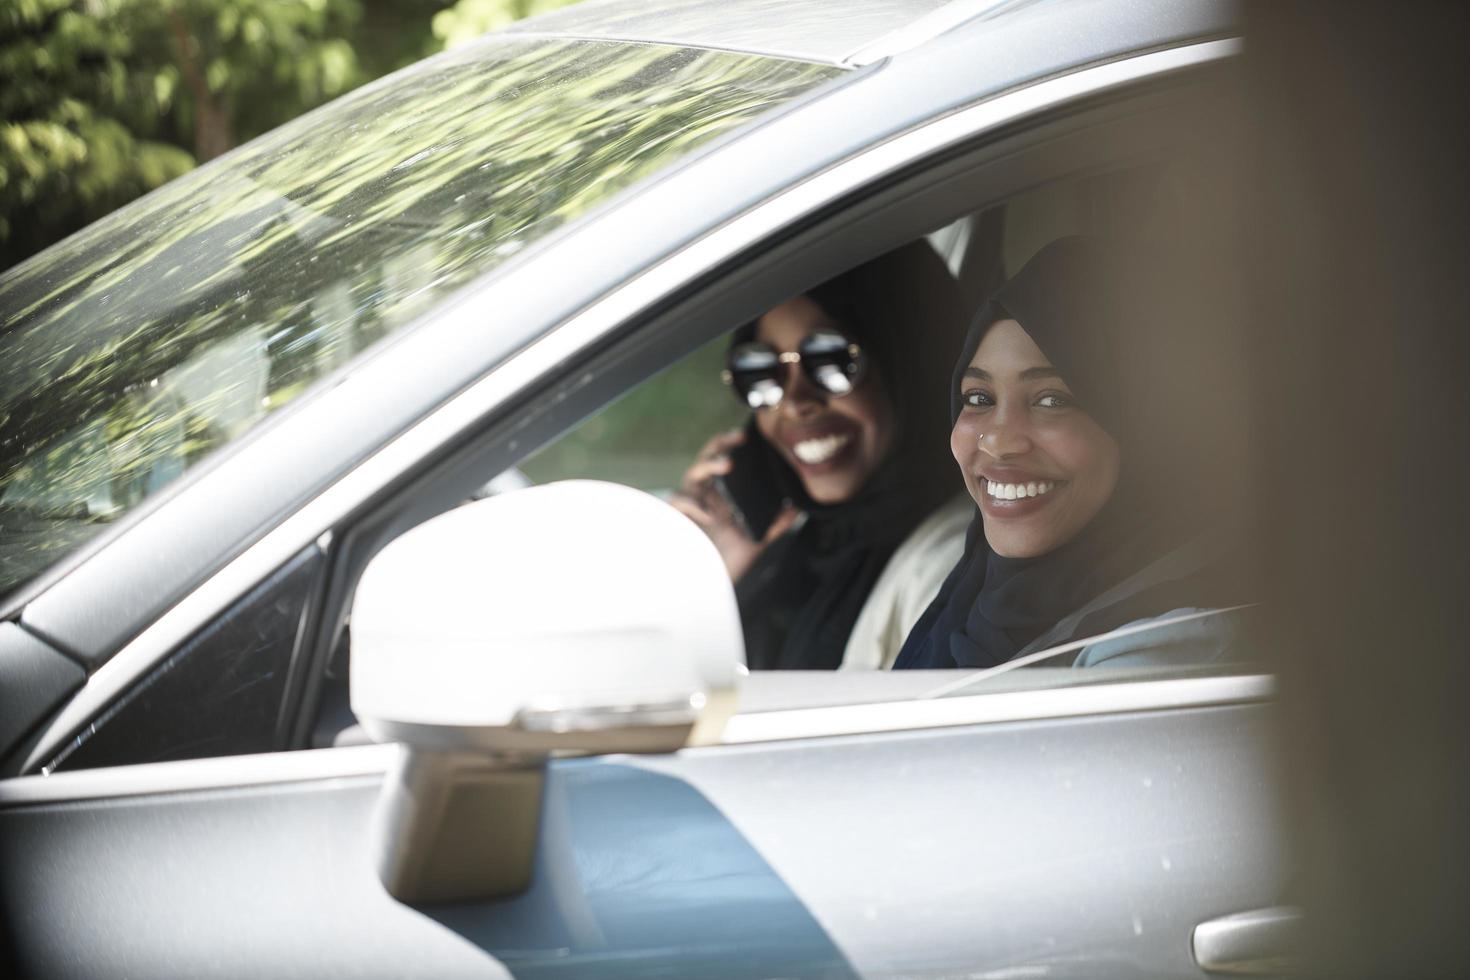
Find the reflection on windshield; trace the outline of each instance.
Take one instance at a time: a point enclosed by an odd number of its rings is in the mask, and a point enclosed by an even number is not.
[[[714,137],[840,73],[832,67],[721,52],[598,42],[491,38],[360,90],[172,183],[0,278],[0,594],[9,591],[338,366],[536,240]]]

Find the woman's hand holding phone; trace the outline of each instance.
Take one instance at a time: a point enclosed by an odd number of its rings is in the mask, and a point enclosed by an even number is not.
[[[684,475],[680,489],[670,501],[675,507],[698,524],[710,538],[723,558],[732,581],[738,581],[768,545],[791,528],[801,512],[787,502],[758,540],[752,538],[745,528],[743,519],[717,487],[716,480],[728,477],[734,469],[733,451],[746,441],[746,432],[738,429],[716,435],[707,442]]]

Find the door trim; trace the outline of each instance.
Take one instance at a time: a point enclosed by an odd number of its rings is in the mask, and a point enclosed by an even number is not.
[[[1275,681],[1269,674],[1089,684],[1083,686],[803,709],[799,708],[737,715],[729,721],[719,744],[684,751],[717,753],[726,747],[783,741],[1133,713],[1182,710],[1270,701],[1275,695]],[[0,780],[0,810],[37,805],[382,775],[402,751],[395,743],[236,756],[61,772],[49,776],[33,775]]]
[[[931,699],[798,709],[736,715],[728,721],[721,742],[727,745],[962,726],[1068,718],[1084,716],[1181,709],[1267,701],[1275,696],[1275,681],[1269,674],[1109,683]],[[1079,682],[1098,677],[1107,668],[1078,671]]]

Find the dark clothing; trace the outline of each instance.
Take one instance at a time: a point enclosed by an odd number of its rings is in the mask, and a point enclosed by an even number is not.
[[[840,665],[849,636],[871,590],[897,546],[937,503],[923,487],[910,487],[907,493],[897,489],[875,495],[862,506],[819,507],[809,513],[804,524],[771,545],[735,586],[744,628],[748,664],[751,669],[835,669]]]
[[[815,288],[807,294],[867,351],[873,369],[879,372],[893,407],[896,429],[890,454],[853,500],[833,505],[817,504],[807,496],[797,475],[763,439],[752,418],[746,436],[765,450],[784,494],[807,515],[804,523],[767,548],[735,586],[745,632],[747,664],[753,669],[834,669],[840,664],[850,632],[872,588],[894,550],[929,513],[953,495],[961,484],[947,451],[945,379],[962,320],[959,289],[928,243],[921,240],[875,259]],[[753,324],[735,334],[736,344],[753,336]]]
[[[1007,662],[1073,612],[1172,553],[1215,522],[1200,510],[1205,497],[1189,484],[1197,470],[1168,428],[1170,407],[1156,398],[1168,386],[1155,378],[1189,370],[1186,363],[1157,363],[1161,345],[1154,341],[1165,317],[1150,314],[1136,299],[1148,291],[1128,289],[1129,273],[1094,240],[1068,237],[1047,245],[982,308],[969,329],[951,384],[952,420],[959,415],[961,380],[986,332],[999,320],[1016,319],[1065,380],[1082,408],[1118,442],[1121,457],[1120,480],[1108,501],[1077,536],[1045,556],[1007,559],[989,550],[978,509],[968,533],[964,555],[905,643],[894,669],[985,667]],[[1224,556],[1162,580],[1152,579],[1116,594],[1073,624],[1068,637],[1047,637],[1053,643],[1096,634],[1173,609],[1242,603],[1235,563]]]

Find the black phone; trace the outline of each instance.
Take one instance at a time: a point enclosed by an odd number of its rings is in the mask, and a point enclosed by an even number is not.
[[[737,524],[745,534],[755,541],[762,540],[781,511],[785,501],[769,450],[755,441],[756,437],[748,434],[746,441],[736,446],[730,453],[732,465],[730,472],[714,478],[715,487],[730,508]]]

